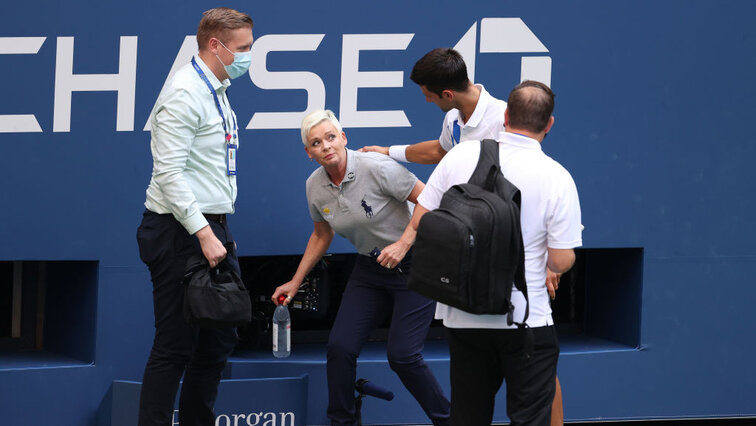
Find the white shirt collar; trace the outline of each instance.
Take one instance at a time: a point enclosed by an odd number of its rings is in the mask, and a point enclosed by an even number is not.
[[[474,85],[480,89],[480,93],[478,101],[472,115],[468,119],[464,124],[463,127],[471,126],[476,128],[484,116],[484,115],[489,103],[493,100],[492,96],[487,92],[482,84]]]
[[[231,85],[231,84],[229,79],[225,79],[221,82],[210,69],[204,61],[200,58],[199,54],[195,54],[194,58],[196,62],[207,78],[214,90],[217,91],[222,88],[223,91]]]
[[[542,150],[540,142],[532,138],[519,134],[505,131],[501,131],[497,140],[499,142],[523,148],[532,149]]]

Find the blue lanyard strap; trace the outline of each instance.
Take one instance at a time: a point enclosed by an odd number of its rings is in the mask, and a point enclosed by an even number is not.
[[[220,103],[216,92],[213,88],[206,75],[198,65],[194,57],[190,60],[194,68],[205,83],[213,96],[217,109],[222,119],[222,123],[225,135],[226,140],[227,142],[231,140],[231,135],[228,131],[226,124],[226,120]],[[238,131],[238,127],[236,123],[235,117],[231,114],[234,126],[234,131]]]

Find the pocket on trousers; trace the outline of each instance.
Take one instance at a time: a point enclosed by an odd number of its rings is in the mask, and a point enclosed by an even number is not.
[[[139,249],[139,254],[140,258],[148,267],[156,262],[160,258],[165,255],[166,247],[165,241],[170,241],[170,234],[171,230],[169,226],[159,223],[160,216],[154,215],[146,215],[137,230],[137,241]]]
[[[555,326],[538,327],[531,329],[534,334],[534,339],[535,349],[548,352],[553,352],[558,354],[560,352],[560,348]]]
[[[146,232],[143,226],[141,224],[137,230],[136,237],[138,245],[139,252],[139,256],[143,263],[149,265],[151,258],[149,251],[149,244],[144,234]]]

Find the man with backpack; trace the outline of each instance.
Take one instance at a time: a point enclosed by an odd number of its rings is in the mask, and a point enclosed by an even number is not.
[[[413,67],[410,77],[420,88],[427,101],[433,103],[446,113],[439,138],[409,145],[375,146],[366,146],[359,149],[360,152],[377,152],[389,156],[397,161],[424,164],[438,164],[450,149],[462,141],[471,140],[495,139],[504,128],[504,114],[507,104],[489,94],[482,84],[473,84],[468,78],[466,65],[460,53],[451,48],[435,48],[418,60]],[[555,298],[561,274],[550,273],[547,280],[547,288],[552,299]],[[561,424],[561,396],[558,396],[554,407],[560,411],[559,420],[551,424]]]
[[[438,139],[420,142],[410,145],[366,146],[358,150],[362,152],[377,152],[389,156],[397,161],[424,164],[438,164],[448,151],[462,141],[471,140],[495,139],[504,129],[504,113],[508,104],[488,93],[482,84],[474,84],[469,80],[466,65],[460,53],[451,48],[435,48],[427,53],[415,63],[410,75],[411,80],[419,86],[427,101],[437,105],[445,114],[441,133]],[[563,424],[563,416],[561,390],[558,379],[556,379],[556,394],[554,400],[551,426]],[[550,271],[547,276],[546,286],[551,298],[555,299],[561,275]]]
[[[451,411],[452,425],[490,425],[493,417],[495,396],[503,381],[507,381],[507,412],[512,425],[550,425],[552,399],[555,394],[555,381],[559,347],[553,323],[546,284],[547,267],[557,273],[564,273],[572,267],[575,259],[574,248],[582,244],[581,217],[577,191],[572,177],[561,165],[543,153],[540,143],[553,125],[554,94],[549,87],[539,82],[525,81],[514,88],[510,94],[505,115],[506,130],[497,137],[499,162],[504,177],[521,191],[520,219],[524,256],[524,268],[529,307],[523,294],[516,289],[512,290],[513,319],[505,315],[478,315],[440,303],[436,306],[436,318],[441,319],[448,330],[450,351]],[[420,196],[411,222],[398,242],[385,248],[384,252],[399,254],[414,243],[419,223],[424,214],[439,207],[443,196],[452,186],[469,182],[478,163],[482,144],[477,141],[469,141],[458,145],[441,160]],[[395,255],[387,254],[391,263],[396,262]],[[526,323],[521,328],[511,321]]]

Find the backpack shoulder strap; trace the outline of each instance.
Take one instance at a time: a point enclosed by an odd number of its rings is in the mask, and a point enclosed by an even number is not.
[[[499,161],[499,143],[492,139],[480,140],[480,153],[477,165],[473,173],[468,182],[481,187],[492,192],[495,181],[496,172],[500,170]]]
[[[499,152],[499,143],[492,139],[485,139],[480,141],[481,146],[479,159],[475,169],[468,183],[476,185],[493,192],[497,188],[496,184],[497,176],[501,175],[501,180],[506,184],[500,190],[505,192],[502,195],[504,199],[511,200],[516,204],[518,213],[520,205],[520,190],[513,185],[501,174]],[[514,285],[523,295],[526,302],[524,316],[522,322],[517,322],[513,321],[513,315],[511,309],[507,317],[507,323],[510,325],[515,324],[520,328],[528,328],[526,322],[529,315],[529,301],[524,271],[524,246],[520,243],[518,256],[518,264],[514,279]],[[532,335],[530,335],[528,344],[525,345],[531,349],[525,349],[528,355],[532,350]],[[517,220],[517,233],[521,235],[519,220]]]
[[[514,287],[522,293],[526,302],[524,316],[521,323],[515,322],[513,320],[513,311],[509,312],[507,319],[509,325],[515,324],[520,328],[527,327],[526,322],[529,315],[529,300],[526,279],[525,280],[524,259],[524,247],[521,243],[519,253],[517,254],[518,262],[514,277]]]

